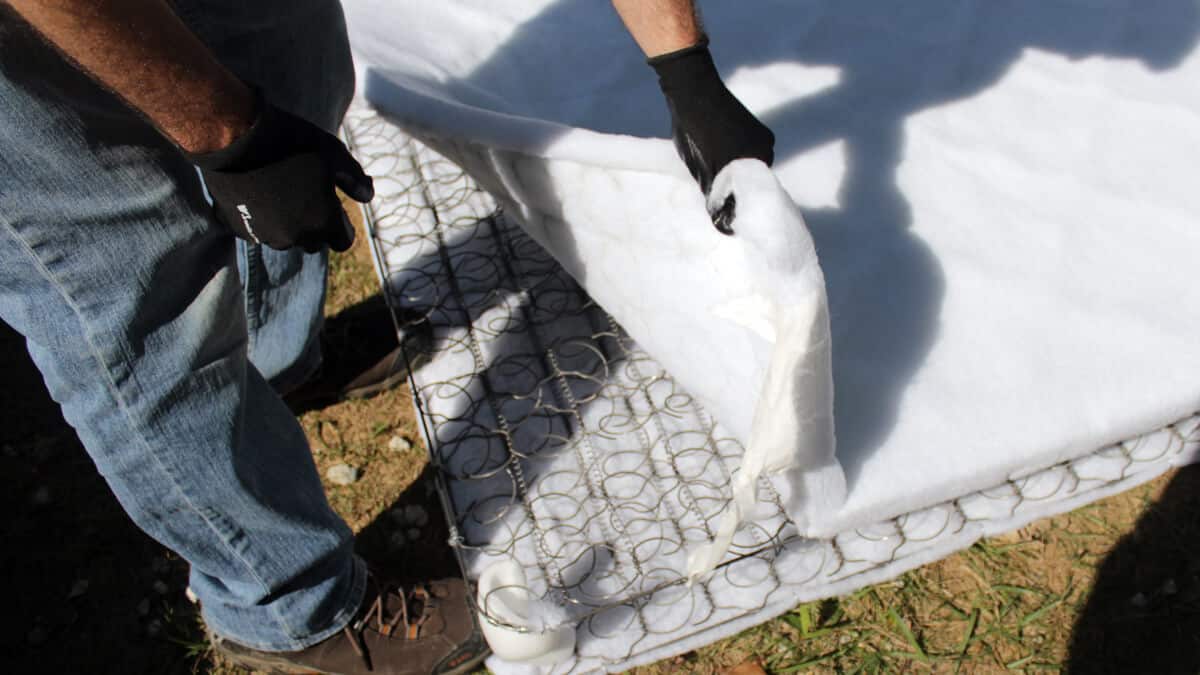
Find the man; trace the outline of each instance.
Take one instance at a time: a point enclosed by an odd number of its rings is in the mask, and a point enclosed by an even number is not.
[[[343,250],[354,240],[333,188],[361,202],[372,198],[372,182],[333,135],[354,88],[342,10],[335,0],[8,0],[0,10],[0,317],[22,333],[51,393],[124,507],[141,528],[190,562],[192,584],[217,649],[245,666],[306,672],[461,673],[472,668],[487,654],[462,580],[450,578],[403,590],[375,577],[353,553],[351,531],[329,508],[300,427],[280,396],[310,379],[321,364],[320,332],[328,248]],[[689,0],[614,0],[614,5],[657,72],[671,110],[677,147],[705,192],[723,165],[742,155],[770,161],[773,136],[724,89]],[[389,365],[357,383],[362,392],[399,378]],[[728,231],[729,211],[714,214],[714,223]]]

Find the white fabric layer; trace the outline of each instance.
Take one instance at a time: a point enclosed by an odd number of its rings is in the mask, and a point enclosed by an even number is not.
[[[795,537],[779,506],[790,481],[777,477],[760,486],[756,517],[738,530],[727,565],[685,587],[687,547],[710,539],[728,495],[730,477],[742,463],[742,449],[675,385],[669,374],[620,333],[595,305],[582,296],[540,249],[503,218],[492,217],[496,205],[451,164],[410,139],[392,124],[356,105],[350,123],[356,152],[377,180],[377,198],[371,205],[373,250],[392,299],[408,309],[426,308],[440,347],[432,362],[415,372],[413,391],[420,405],[426,441],[446,481],[447,507],[458,530],[453,539],[469,578],[481,580],[494,564],[515,561],[525,569],[529,600],[538,603],[530,629],[546,623],[557,604],[577,631],[573,657],[541,672],[615,672],[693,649],[771,618],[800,602],[854,591],[963,548],[981,536],[1002,532],[1136,485],[1171,467],[1194,461],[1200,448],[1200,416],[1039,470],[1026,468],[987,488],[816,541]],[[493,656],[488,665],[497,673],[533,672]]]
[[[530,602],[552,602],[567,611],[577,634],[574,657],[540,673],[616,672],[692,650],[765,621],[800,602],[852,592],[968,546],[978,537],[1005,531],[1128,488],[1195,459],[1200,449],[1200,416],[1039,471],[1025,471],[1000,484],[823,540],[799,539],[763,508],[776,501],[771,490],[761,489],[758,518],[739,529],[732,554],[744,556],[686,588],[683,543],[706,539],[704,522],[716,522],[724,500],[712,493],[743,456],[672,384],[670,376],[629,341],[601,366],[600,353],[612,353],[610,328],[600,310],[573,291],[540,249],[492,214],[495,205],[472,187],[460,170],[411,141],[387,121],[356,106],[351,117],[355,150],[378,181],[378,197],[371,207],[373,250],[392,297],[406,307],[428,307],[439,347],[431,363],[413,374],[427,445],[439,461],[467,577],[480,580],[496,562],[517,561],[526,571]],[[527,491],[517,499],[509,480],[493,474],[507,456],[499,429],[511,436],[512,448],[528,457],[520,462]],[[550,420],[562,416],[564,386],[578,414],[570,433]],[[494,657],[487,663],[496,674],[533,673],[534,669]],[[530,627],[540,626],[554,613],[541,604]],[[494,396],[480,397],[480,383],[488,379]],[[597,485],[606,486],[604,501],[594,498]],[[497,273],[510,268],[517,278]]]
[[[1142,4],[1116,0],[1011,3],[927,1],[885,11],[862,1],[759,2],[751,12],[738,3],[702,3],[716,61],[732,87],[777,133],[777,173],[807,217],[826,276],[832,325],[838,458],[848,473],[848,500],[838,516],[812,525],[812,534],[831,534],[991,485],[1027,467],[1044,466],[1168,423],[1200,407],[1200,288],[1192,272],[1200,249],[1200,193],[1193,184],[1200,147],[1200,59],[1195,48],[1199,8],[1194,0]],[[667,135],[666,114],[653,78],[607,3],[585,1],[457,2],[435,3],[353,0],[346,7],[366,95],[471,170],[580,280],[643,343],[710,310],[718,284],[741,284],[740,271],[698,263],[718,240],[668,141],[618,134]],[[752,394],[739,385],[754,368],[749,335],[729,322],[713,322],[704,333],[652,353],[684,382],[711,378],[739,396],[706,404],[740,439],[748,436]],[[575,249],[604,250],[595,260],[567,260]],[[635,296],[619,294],[629,276],[641,279]]]
[[[1200,59],[1195,48],[1200,8],[1195,0],[1053,2],[926,1],[883,10],[873,3],[818,1],[703,4],[716,60],[735,92],[773,128],[778,138],[776,170],[784,187],[806,215],[827,282],[833,353],[837,458],[846,471],[848,498],[836,515],[807,524],[809,534],[833,536],[970,494],[1180,419],[1200,407],[1200,289],[1192,271],[1200,249],[1200,194],[1193,186],[1200,141]],[[699,274],[695,265],[719,239],[666,139],[666,115],[651,75],[606,2],[561,1],[415,3],[351,0],[346,5],[365,95],[473,173],[646,346],[680,322],[724,307],[726,284],[748,283],[745,272],[711,263]],[[722,319],[694,339],[650,351],[690,389],[729,392],[753,372],[754,332]],[[738,438],[749,438],[754,391],[733,405],[704,401]],[[777,481],[785,501],[804,499],[802,480]],[[569,254],[585,249],[604,253],[573,261]],[[634,277],[642,293],[622,293]]]

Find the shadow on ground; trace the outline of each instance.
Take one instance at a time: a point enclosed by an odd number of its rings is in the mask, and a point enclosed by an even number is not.
[[[1192,674],[1200,672],[1200,533],[1200,466],[1192,465],[1177,472],[1160,497],[1139,520],[1135,528],[1118,542],[1098,569],[1092,590],[1075,623],[1067,665],[1068,672],[1085,674],[1118,673]]]
[[[136,528],[116,500],[45,389],[18,333],[0,322],[0,372],[4,373],[4,387],[0,388],[0,505],[3,515],[0,575],[4,598],[0,647],[6,655],[4,672],[139,673],[196,673],[192,650],[204,648],[194,609],[185,597],[187,565]]]
[[[25,348],[23,338],[6,324],[0,322],[0,367],[6,386],[0,388],[0,507],[5,515],[0,535],[4,543],[0,556],[0,589],[6,602],[0,616],[0,647],[9,655],[1,672],[136,673],[174,674],[209,672],[212,666],[197,609],[185,598],[188,564],[140,531],[125,513],[47,392]],[[431,472],[427,469],[400,496],[357,536],[356,549],[370,564],[402,582],[457,575],[458,566],[448,545],[448,530],[434,490]],[[346,328],[358,314],[376,312],[381,298],[376,295],[330,318],[331,340],[339,346],[362,334]],[[411,505],[422,505],[427,523],[419,528],[420,534],[397,545],[396,532],[415,529],[395,516]]]

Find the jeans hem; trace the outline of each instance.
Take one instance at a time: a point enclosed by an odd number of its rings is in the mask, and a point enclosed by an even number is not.
[[[331,620],[328,627],[304,637],[276,642],[262,642],[250,641],[237,637],[223,627],[218,626],[205,616],[205,622],[214,635],[251,649],[266,652],[291,652],[303,650],[327,639],[344,629],[356,616],[365,595],[367,579],[367,572],[365,562],[354,555],[352,571],[353,579],[346,597],[352,601],[343,604],[342,609],[337,612]]]

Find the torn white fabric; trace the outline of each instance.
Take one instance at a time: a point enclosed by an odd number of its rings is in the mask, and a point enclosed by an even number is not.
[[[480,576],[477,582],[477,605],[480,610],[479,622],[484,635],[495,656],[511,663],[538,665],[552,665],[570,659],[575,646],[575,629],[567,621],[567,614],[557,605],[530,596],[526,575],[518,563],[511,559],[491,564]]]
[[[831,517],[845,500],[845,478],[835,456],[831,344],[825,284],[814,245],[800,213],[764,162],[745,158],[731,163],[716,176],[706,206],[712,212],[732,195],[737,202],[733,230],[750,276],[751,293],[725,302],[713,313],[757,333],[769,346],[769,361],[760,385],[745,455],[732,482],[732,501],[721,520],[714,541],[697,548],[688,559],[688,577],[693,580],[712,571],[724,559],[740,522],[752,516],[760,477],[786,472],[787,481],[804,487],[793,491],[785,509],[802,532],[812,521]]]

